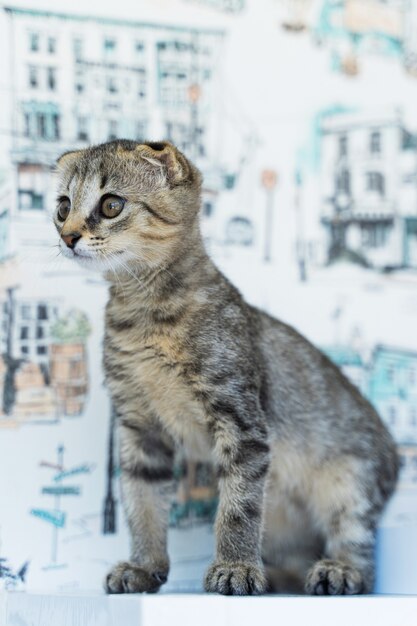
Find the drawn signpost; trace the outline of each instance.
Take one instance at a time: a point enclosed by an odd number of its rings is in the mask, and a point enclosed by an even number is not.
[[[39,518],[52,526],[51,559],[51,564],[44,569],[66,566],[58,563],[58,548],[59,530],[65,528],[67,521],[67,514],[62,508],[61,499],[70,496],[81,496],[82,492],[81,486],[72,484],[68,485],[63,483],[66,479],[91,473],[93,466],[84,464],[67,469],[65,469],[64,458],[65,449],[61,443],[57,449],[57,460],[56,464],[48,462],[42,461],[39,466],[55,470],[56,472],[52,479],[55,484],[44,485],[41,490],[42,495],[54,496],[54,506],[52,509],[48,508],[32,508],[30,512],[33,516]]]

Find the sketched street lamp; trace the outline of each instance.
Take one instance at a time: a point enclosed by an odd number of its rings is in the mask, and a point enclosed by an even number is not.
[[[261,174],[261,183],[266,192],[266,205],[265,228],[264,251],[264,262],[271,262],[271,256],[273,229],[274,196],[278,178],[277,171],[270,169],[264,169]]]
[[[109,434],[107,459],[106,478],[106,495],[104,503],[103,520],[103,534],[116,534],[116,501],[114,497],[113,487],[115,471],[114,456],[114,439],[115,431],[116,413],[113,407],[111,411]]]
[[[296,224],[296,253],[299,276],[301,282],[306,282],[307,278],[306,269],[306,254],[304,236],[304,228],[302,208],[301,198],[303,181],[301,172],[297,169],[295,176],[295,185],[296,189],[295,198]]]
[[[201,98],[202,92],[200,85],[196,83],[192,83],[188,88],[188,97],[190,104],[190,127],[191,149],[192,152],[191,157],[195,160],[199,155],[199,151],[198,147],[199,143],[198,128],[198,105]]]
[[[15,292],[18,288],[17,286],[7,287],[7,307],[6,330],[6,351],[3,357],[5,361],[6,370],[3,387],[2,408],[6,416],[12,413],[15,401],[16,390],[15,387],[15,377],[16,371],[21,363],[21,359],[16,359],[13,354],[14,350],[13,342],[14,336],[16,303],[15,300]]]

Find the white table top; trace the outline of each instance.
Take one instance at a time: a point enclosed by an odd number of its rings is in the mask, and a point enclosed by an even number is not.
[[[97,594],[57,594],[9,592],[0,592],[0,626],[224,626],[286,626],[306,626],[310,625],[331,626],[417,626],[417,596],[392,596],[322,597],[271,596],[255,597],[228,597],[193,594],[168,594],[121,596],[108,596]]]

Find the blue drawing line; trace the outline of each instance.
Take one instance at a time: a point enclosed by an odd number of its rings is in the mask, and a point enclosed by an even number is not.
[[[65,512],[56,510],[36,509],[31,509],[30,514],[43,520],[51,524],[56,528],[62,528],[65,526],[66,516]]]
[[[88,474],[92,472],[94,468],[94,465],[83,464],[83,465],[75,467],[71,469],[64,471],[59,472],[53,479],[56,483],[68,477],[81,474]]]
[[[78,486],[67,486],[61,485],[59,486],[49,486],[43,487],[41,493],[45,495],[65,496],[70,495],[74,495],[78,496],[81,495],[81,488]]]

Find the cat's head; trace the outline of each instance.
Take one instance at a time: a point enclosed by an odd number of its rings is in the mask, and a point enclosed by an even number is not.
[[[195,230],[200,201],[201,177],[199,171],[169,142],[149,143],[143,144],[126,140],[118,140],[78,151],[64,153],[57,161],[58,187],[57,207],[54,212],[54,222],[60,236],[60,247],[64,256],[75,259],[84,266],[101,271],[117,270],[136,262],[143,267],[158,267],[171,259],[185,244],[189,235]]]

